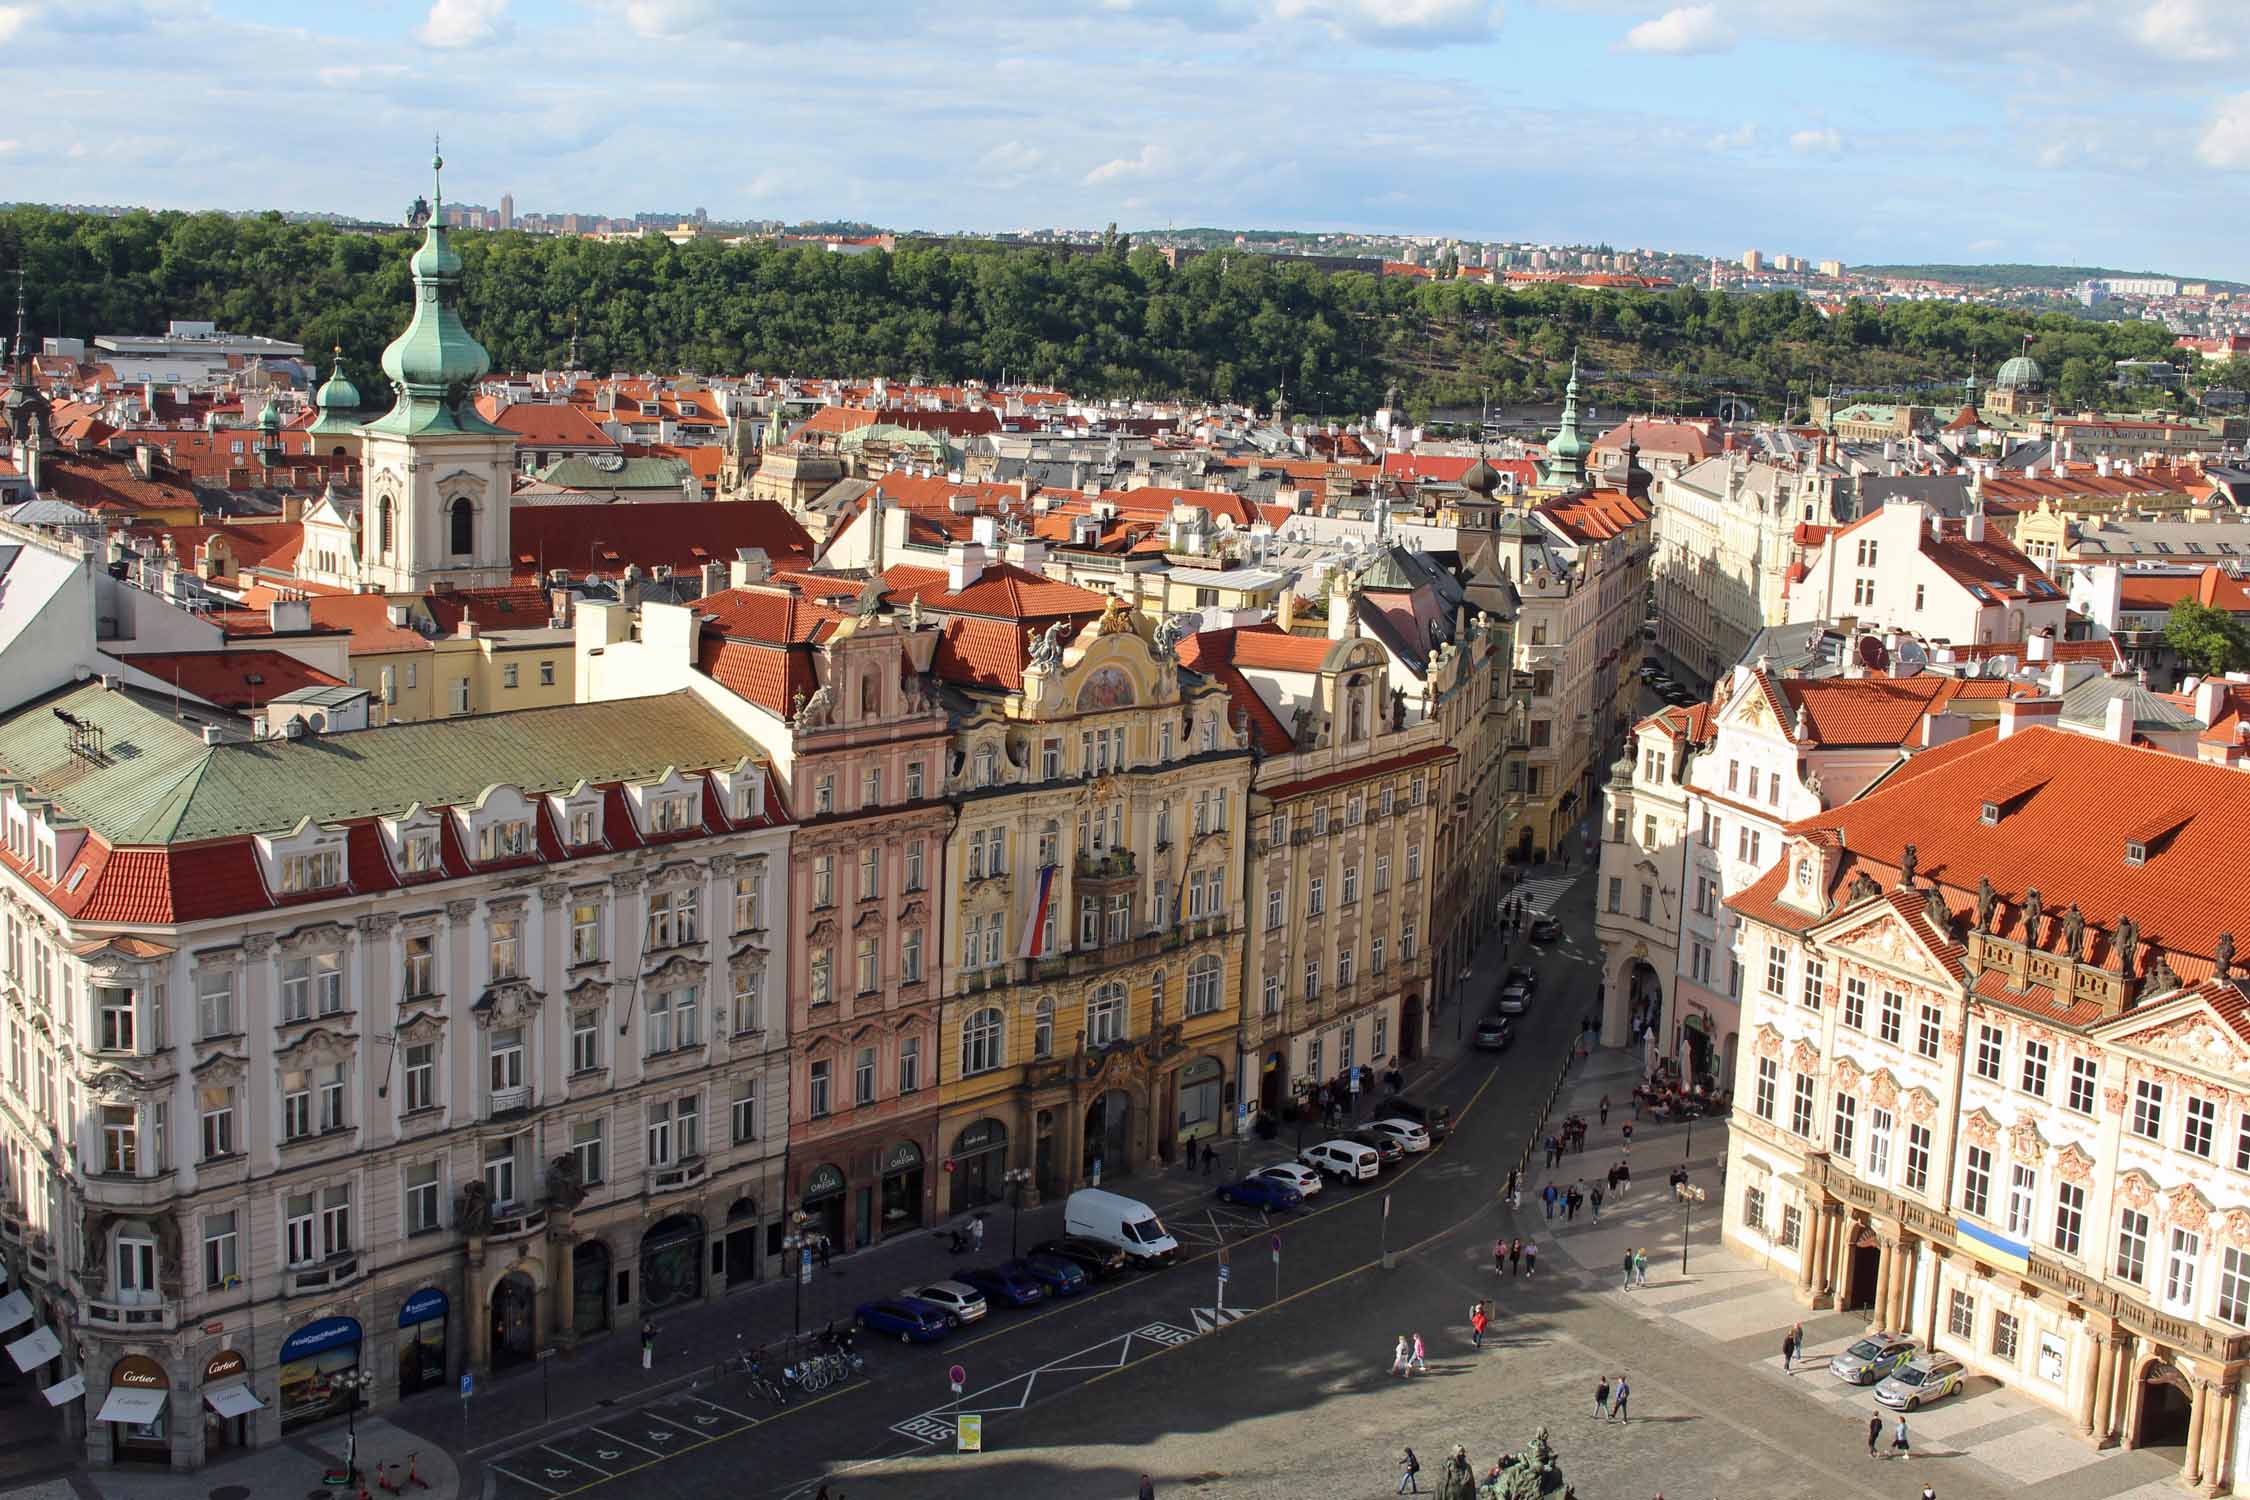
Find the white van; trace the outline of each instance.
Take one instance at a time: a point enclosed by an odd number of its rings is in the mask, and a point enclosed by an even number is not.
[[[1300,1152],[1299,1161],[1340,1181],[1371,1181],[1379,1175],[1381,1161],[1380,1154],[1373,1148],[1360,1143],[1342,1139],[1333,1139]]]
[[[1083,1236],[1121,1250],[1136,1266],[1151,1267],[1167,1263],[1178,1253],[1178,1242],[1167,1232],[1154,1212],[1140,1201],[1099,1189],[1083,1189],[1073,1192],[1066,1202],[1065,1229],[1067,1234]]]

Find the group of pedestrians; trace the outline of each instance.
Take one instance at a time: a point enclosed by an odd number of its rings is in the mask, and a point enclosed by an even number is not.
[[[1648,1259],[1645,1247],[1627,1249],[1623,1252],[1621,1266],[1623,1278],[1623,1288],[1628,1290],[1646,1286]]]
[[[1418,1371],[1427,1373],[1426,1350],[1422,1336],[1417,1332],[1411,1335],[1404,1334],[1398,1335],[1391,1373],[1402,1378],[1409,1378]]]
[[[1541,1196],[1546,1219],[1552,1220],[1560,1216],[1567,1222],[1574,1221],[1582,1208],[1590,1207],[1593,1222],[1598,1222],[1604,1197],[1604,1186],[1598,1181],[1590,1190],[1581,1179],[1566,1189],[1555,1183],[1549,1183],[1542,1189]]]
[[[1545,1165],[1550,1169],[1557,1167],[1565,1153],[1583,1153],[1587,1135],[1587,1125],[1582,1117],[1572,1115],[1565,1120],[1558,1130],[1548,1135],[1544,1140]]]
[[[1629,1419],[1630,1384],[1625,1375],[1621,1372],[1613,1378],[1605,1373],[1598,1376],[1595,1394],[1595,1417],[1598,1422],[1625,1424]]]
[[[1535,1242],[1527,1241],[1519,1237],[1511,1239],[1504,1237],[1493,1242],[1493,1264],[1496,1274],[1505,1268],[1510,1276],[1521,1274],[1528,1277],[1535,1273],[1537,1250]]]

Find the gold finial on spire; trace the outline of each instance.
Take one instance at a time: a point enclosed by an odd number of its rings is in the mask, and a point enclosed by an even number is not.
[[[442,208],[442,170],[444,165],[441,147],[441,137],[433,134],[433,203]]]

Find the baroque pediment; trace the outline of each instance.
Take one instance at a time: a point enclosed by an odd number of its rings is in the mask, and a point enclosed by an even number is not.
[[[1847,913],[1835,925],[1817,935],[1822,947],[1873,960],[1939,985],[1951,985],[1953,975],[1887,901],[1879,909],[1848,926],[1855,914]]]
[[[2238,1078],[2250,1071],[2250,1048],[2239,1034],[2207,1006],[2198,1001],[2189,1009],[2157,1022],[2110,1030],[2106,1041],[2188,1068],[2221,1077]]]

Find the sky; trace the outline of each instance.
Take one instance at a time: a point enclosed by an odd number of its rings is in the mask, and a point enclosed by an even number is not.
[[[430,137],[443,134],[448,200],[606,214],[703,207],[716,218],[845,219],[932,230],[1195,226],[1365,230],[1819,259],[2090,264],[2250,280],[2242,204],[2250,171],[2250,7],[2238,0],[1320,0],[356,0],[0,0],[0,199],[227,209],[278,207],[396,219],[429,182]]]

